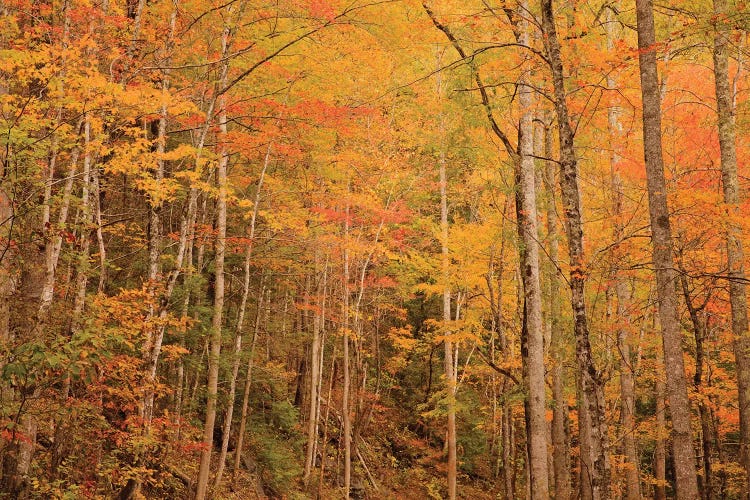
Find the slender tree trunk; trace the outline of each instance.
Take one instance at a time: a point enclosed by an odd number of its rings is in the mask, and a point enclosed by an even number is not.
[[[589,430],[591,437],[591,449],[593,461],[592,478],[592,495],[595,500],[610,498],[610,486],[609,442],[605,410],[605,403],[601,375],[594,365],[590,344],[584,293],[585,275],[583,249],[583,232],[578,180],[578,169],[566,98],[564,71],[555,25],[551,0],[541,0],[543,30],[546,36],[546,47],[551,66],[554,88],[560,147],[560,183],[568,240],[568,252],[571,270],[570,275],[571,301],[574,317],[574,329],[576,341],[576,352],[585,401],[588,405],[588,412],[591,423]]]
[[[615,267],[612,272],[617,303],[617,344],[620,355],[620,390],[621,394],[620,411],[622,430],[622,446],[626,467],[625,474],[626,496],[627,500],[636,500],[641,498],[639,472],[639,462],[634,434],[635,430],[635,388],[634,373],[630,350],[630,315],[627,308],[631,299],[631,294],[622,272]],[[620,106],[613,104],[608,107],[608,124],[610,139],[610,160],[612,195],[612,214],[614,221],[613,243],[616,247],[612,259],[616,264],[624,253],[620,248],[624,235],[623,221],[624,215],[622,206],[624,197],[623,184],[619,171],[621,158],[619,152],[619,145],[622,138],[622,126],[620,122]],[[620,34],[615,13],[619,8],[619,1],[605,7],[605,18],[606,44],[609,51],[615,50],[615,43]],[[613,71],[607,75],[607,86],[610,91],[616,90],[618,84]]]
[[[266,171],[269,166],[273,142],[269,141],[265,154],[263,166],[260,172],[255,194],[252,214],[249,226],[248,239],[243,266],[244,275],[242,296],[237,320],[234,357],[230,385],[229,397],[223,430],[223,438],[214,486],[217,491],[220,485],[227,456],[235,398],[236,382],[239,370],[240,359],[242,348],[242,341],[244,321],[250,284],[250,267],[256,229],[256,224],[262,189]],[[262,296],[258,300],[258,307],[260,307]],[[261,291],[264,289],[261,284]]]
[[[75,147],[71,154],[70,164],[63,189],[63,194],[57,220],[57,226],[55,231],[55,235],[52,239],[52,243],[47,245],[45,262],[46,266],[45,282],[42,291],[38,315],[42,319],[51,305],[54,297],[55,284],[56,280],[56,273],[63,242],[63,229],[67,222],[69,211],[72,192],[78,166],[79,148]]]
[[[227,129],[226,97],[222,96],[219,103],[220,153],[216,171],[216,182],[218,187],[217,212],[217,233],[215,243],[215,290],[212,325],[209,344],[207,383],[207,399],[202,451],[196,491],[196,500],[202,500],[206,497],[209,479],[214,427],[216,415],[220,356],[221,349],[224,300],[224,261],[225,257],[227,210],[227,170],[229,155],[225,144]],[[227,53],[231,29],[225,25],[222,37],[222,54]],[[220,80],[224,89],[226,84],[228,67],[228,61],[222,64]]]
[[[446,387],[447,412],[446,446],[448,455],[447,472],[447,487],[449,500],[455,500],[457,491],[457,463],[455,398],[456,376],[454,369],[453,343],[450,339],[451,332],[449,328],[451,321],[451,303],[449,242],[449,226],[448,221],[446,155],[444,140],[445,132],[445,118],[442,114],[438,117],[441,146],[439,154],[440,216],[441,240],[441,260],[443,287],[443,305],[442,310],[444,334],[446,338],[444,342],[444,371]],[[437,76],[436,89],[438,100],[442,103],[442,75],[438,71]],[[438,67],[440,64],[440,55],[438,55]]]
[[[73,148],[59,211],[57,228],[51,225],[51,198],[59,147],[56,134],[53,138],[54,144],[49,166],[48,179],[45,188],[45,200],[42,224],[48,234],[53,234],[52,243],[48,241],[45,247],[45,265],[46,273],[39,306],[38,319],[41,323],[47,320],[46,314],[53,301],[56,277],[56,272],[63,241],[62,232],[67,220],[71,196],[77,165],[79,150],[77,146]],[[67,49],[69,45],[70,17],[69,3],[67,0],[63,2],[63,30],[62,43],[63,49]],[[59,96],[65,96],[65,81],[67,62],[67,58],[63,55],[58,87]],[[61,123],[62,119],[63,105],[59,105],[57,113],[57,124]],[[80,119],[75,130],[80,130],[81,123]],[[45,228],[50,223],[51,231]]]
[[[250,394],[252,383],[252,375],[254,363],[255,348],[260,328],[261,318],[261,308],[265,291],[264,283],[262,277],[257,298],[257,307],[256,316],[253,334],[248,354],[248,360],[243,395],[240,423],[238,431],[238,436],[234,459],[232,480],[233,484],[236,482],[239,471],[244,445],[244,438],[246,429]]]
[[[71,330],[74,331],[78,329],[85,302],[86,289],[88,278],[91,220],[91,174],[93,159],[90,149],[91,135],[90,118],[87,113],[84,118],[84,156],[82,176],[80,223],[79,236],[81,240],[81,246],[76,269],[76,292],[73,305]]]
[[[568,500],[570,496],[569,450],[566,427],[568,415],[568,404],[564,393],[565,377],[564,371],[565,351],[565,340],[561,322],[560,286],[558,273],[559,259],[558,222],[555,191],[554,162],[546,161],[544,175],[545,188],[547,192],[547,238],[549,247],[548,251],[551,264],[549,272],[549,309],[548,320],[550,332],[550,349],[553,363],[552,374],[553,417],[552,424],[553,467],[555,490],[555,498],[559,500]],[[545,124],[544,131],[544,156],[549,159],[552,155],[552,135],[550,127]]]
[[[666,389],[663,377],[663,369],[657,371],[656,384],[656,444],[654,456],[654,476],[656,481],[656,485],[654,489],[655,495],[655,500],[666,500],[666,438],[667,434],[666,427],[666,417],[665,413],[666,409],[665,401],[666,395]],[[663,363],[661,363],[658,368],[663,368]]]
[[[232,425],[232,421],[236,396],[236,387],[242,349],[242,326],[239,320],[238,320],[234,346],[231,376],[226,410],[222,430],[222,441],[213,488],[215,492],[219,492],[222,478],[226,462]]]
[[[577,386],[578,413],[579,464],[578,485],[581,500],[593,500],[593,467],[594,459],[592,453],[591,421],[587,394],[583,389],[582,376],[579,372],[576,382]]]
[[[678,499],[697,499],[698,495],[695,455],[692,444],[691,417],[684,366],[678,310],[672,242],[661,141],[661,107],[655,48],[655,35],[652,0],[636,0],[640,75],[643,101],[643,136],[652,237],[653,261],[656,272],[657,292],[660,322],[663,340],[664,362],[667,382],[666,387],[672,423],[672,441]]]
[[[521,262],[525,304],[527,343],[527,355],[524,371],[528,392],[527,403],[529,428],[527,429],[528,449],[530,457],[531,499],[549,498],[549,477],[547,447],[546,397],[544,355],[544,331],[542,313],[542,294],[539,257],[535,168],[533,145],[533,97],[527,74],[528,69],[524,69],[519,79],[519,104],[521,115],[519,125],[519,160],[517,166],[517,216],[518,230],[521,240]],[[517,26],[519,44],[528,45],[530,40],[530,27],[525,14],[529,7],[527,2],[523,1],[518,4],[522,12]]]
[[[99,279],[97,289],[97,293],[103,293],[105,288],[107,277],[107,269],[106,250],[102,228],[103,226],[102,212],[101,195],[99,176],[99,168],[92,168],[92,184],[94,192],[94,197],[92,201],[94,211],[93,216],[97,241],[99,257]]]
[[[327,455],[328,435],[328,423],[331,406],[331,400],[334,380],[336,372],[336,347],[334,343],[331,358],[331,364],[329,381],[326,402],[326,409],[323,421],[323,436],[321,448],[321,464],[318,485],[318,498],[323,499],[323,486],[325,475],[325,468]]]
[[[730,220],[726,236],[730,302],[732,315],[732,331],[734,338],[740,422],[740,460],[745,472],[741,497],[750,499],[750,416],[750,333],[748,329],[748,319],[744,264],[744,256],[741,229],[737,222],[743,215],[740,207],[741,195],[737,169],[736,136],[734,114],[734,97],[730,85],[727,47],[730,33],[727,8],[727,0],[713,0],[716,27],[713,52],[715,87],[716,95],[723,192]]]
[[[631,294],[627,284],[619,275],[615,282],[615,288],[617,299],[617,315],[618,323],[617,340],[618,350],[620,354],[620,391],[621,395],[620,408],[620,416],[622,428],[622,445],[624,453],[626,468],[625,472],[626,488],[626,499],[631,500],[641,499],[639,471],[639,461],[635,438],[636,425],[635,420],[635,385],[633,365],[630,348],[628,314],[626,307],[631,299]]]
[[[342,291],[343,295],[342,308],[343,348],[343,375],[342,406],[344,462],[344,493],[345,499],[349,499],[351,484],[351,437],[352,433],[350,416],[349,412],[350,386],[349,337],[349,218],[350,211],[348,199],[346,205],[344,228],[343,269]],[[347,184],[347,198],[349,195],[349,184]]]
[[[192,266],[192,246],[194,242],[198,192],[197,188],[190,185],[187,206],[180,224],[179,243],[175,258],[175,267],[166,278],[164,287],[161,293],[159,311],[150,311],[150,314],[158,314],[162,325],[169,311],[168,306],[178,279],[182,272],[186,254],[191,253],[187,265]],[[146,374],[146,381],[143,400],[143,417],[147,432],[153,416],[154,396],[153,385],[155,380],[165,329],[164,325],[153,331],[148,331],[143,351],[144,361],[147,367]],[[195,166],[196,172],[200,172],[201,159],[207,135],[211,126],[218,97],[215,94],[209,103],[206,113],[206,120],[199,133],[196,148]],[[161,248],[161,237],[160,232],[149,227],[149,280],[156,280],[159,272],[158,258]],[[157,140],[158,163],[156,176],[161,179],[164,174],[164,163],[161,155],[166,147],[167,109],[162,105]],[[173,43],[177,11],[177,0],[170,21],[170,33],[166,46],[168,51]],[[159,207],[150,207],[149,221],[160,226]],[[200,274],[202,267],[204,246],[203,241],[199,247],[197,268]],[[228,60],[221,65],[221,71],[226,72],[228,68]],[[188,293],[185,298],[184,311],[187,312]],[[205,217],[205,198],[201,216]],[[227,47],[223,47],[222,57],[226,56]],[[166,92],[169,87],[162,85],[162,92]],[[168,82],[168,72],[162,76]]]
[[[148,224],[149,242],[148,252],[149,256],[149,280],[155,283],[158,277],[160,270],[159,260],[161,252],[161,211],[162,201],[158,199],[149,199],[149,220]],[[161,88],[163,103],[160,108],[159,118],[156,141],[156,169],[154,173],[154,178],[158,185],[164,178],[165,170],[165,161],[163,157],[166,150],[168,112],[166,102],[170,84],[170,73],[169,69],[163,69],[161,77]],[[168,67],[170,63],[177,16],[178,0],[174,0],[174,7],[170,16],[169,27],[169,32],[164,48],[164,65]]]
[[[455,388],[456,378],[454,371],[453,342],[446,338],[444,345],[444,368],[447,392],[446,397],[448,401],[447,418],[447,447],[448,457],[447,472],[448,496],[449,500],[455,500],[457,489],[457,459],[456,436]],[[443,294],[443,319],[446,337],[452,333],[447,328],[451,321],[451,294],[449,280],[448,220],[447,209],[447,182],[445,153],[441,150],[440,165],[441,217],[441,239],[442,271],[444,283]]]
[[[513,458],[513,450],[514,442],[513,431],[512,410],[509,404],[503,407],[502,420],[502,437],[503,443],[502,447],[503,479],[504,489],[506,498],[515,498],[515,480],[514,482],[515,468]]]
[[[315,455],[318,439],[318,431],[320,390],[320,382],[322,375],[321,355],[322,351],[321,320],[319,300],[322,296],[322,282],[320,270],[320,257],[316,242],[314,274],[314,278],[317,282],[315,297],[315,310],[313,318],[313,336],[310,351],[310,393],[308,418],[306,458],[303,479],[307,486],[315,465]]]
[[[711,458],[713,453],[710,411],[706,402],[707,395],[703,389],[704,350],[704,342],[707,331],[706,322],[700,320],[700,310],[704,307],[696,307],[691,296],[687,274],[682,265],[682,256],[678,254],[679,274],[684,299],[688,310],[692,325],[695,342],[696,357],[695,362],[695,371],[693,379],[693,384],[699,395],[697,403],[701,425],[701,437],[703,469],[703,475],[698,477],[699,485],[704,500],[711,500],[713,487],[712,474],[712,463]],[[710,295],[709,293],[704,304],[708,302]]]

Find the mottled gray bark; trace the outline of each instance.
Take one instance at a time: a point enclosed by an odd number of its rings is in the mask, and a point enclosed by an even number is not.
[[[592,494],[595,500],[610,497],[610,477],[609,444],[602,379],[594,364],[589,337],[585,299],[585,276],[583,248],[583,231],[578,179],[578,167],[568,109],[564,78],[564,71],[551,0],[541,0],[542,23],[553,80],[560,148],[560,185],[566,224],[570,270],[571,305],[574,317],[574,331],[576,342],[576,351],[581,387],[590,420],[589,432],[592,461],[590,475]]]
[[[675,477],[678,498],[697,499],[698,495],[695,455],[692,444],[691,418],[681,341],[682,334],[679,322],[672,240],[661,141],[661,104],[656,59],[656,45],[652,0],[636,0],[639,58],[643,113],[643,136],[652,241],[652,252],[657,284],[657,299],[663,343],[667,396],[669,401],[672,424],[672,442],[675,467]]]
[[[728,47],[730,31],[730,27],[727,21],[727,0],[713,0],[716,28],[713,51],[714,72],[717,109],[723,192],[728,214],[731,218],[728,224],[726,236],[730,304],[732,316],[732,331],[734,339],[740,422],[740,460],[745,472],[741,498],[748,498],[750,494],[748,490],[750,483],[750,333],[748,329],[748,320],[743,248],[741,229],[737,221],[743,215],[740,209],[741,195],[737,169],[736,136],[734,114],[734,100],[729,75]]]
[[[521,114],[519,124],[519,160],[516,165],[517,173],[517,216],[518,230],[521,241],[521,268],[524,290],[527,342],[527,354],[524,369],[525,382],[528,388],[527,420],[529,424],[527,431],[528,447],[530,458],[530,487],[531,497],[536,499],[549,498],[549,475],[547,446],[548,426],[546,420],[546,398],[544,352],[544,329],[542,313],[543,297],[541,283],[538,235],[536,184],[533,137],[534,100],[528,74],[528,68],[524,68],[518,80],[519,105]],[[529,8],[528,1],[522,0],[519,4],[518,43],[528,45],[530,41],[530,27],[525,14]]]

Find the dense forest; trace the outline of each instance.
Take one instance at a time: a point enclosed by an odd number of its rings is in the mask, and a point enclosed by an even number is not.
[[[2,0],[0,8],[0,498],[32,498],[547,499],[750,499],[750,349],[745,248],[750,241],[747,197],[750,147],[750,81],[747,68],[750,7],[742,0],[464,0]]]

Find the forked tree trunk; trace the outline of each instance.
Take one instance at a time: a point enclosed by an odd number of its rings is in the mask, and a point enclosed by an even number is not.
[[[691,416],[684,365],[676,288],[676,275],[672,250],[672,242],[661,140],[661,104],[656,59],[656,45],[652,0],[636,0],[640,76],[643,106],[643,136],[652,241],[653,264],[656,272],[657,298],[663,343],[667,396],[669,401],[672,424],[672,439],[677,495],[679,499],[695,499],[699,497],[694,452],[692,444]]]
[[[706,393],[703,389],[703,376],[705,351],[704,344],[707,332],[707,325],[705,319],[701,322],[700,313],[710,298],[710,293],[702,306],[695,306],[690,291],[687,274],[682,264],[682,258],[680,254],[678,260],[679,266],[681,287],[692,325],[695,342],[695,371],[693,379],[693,385],[700,396],[697,402],[701,425],[701,438],[703,470],[698,479],[703,500],[711,500],[713,496],[712,463],[713,445],[710,410],[706,401]]]

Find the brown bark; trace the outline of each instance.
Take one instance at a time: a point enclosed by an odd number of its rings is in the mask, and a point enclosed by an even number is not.
[[[581,380],[581,387],[591,424],[589,428],[592,460],[591,479],[593,499],[610,498],[610,479],[609,444],[602,379],[594,364],[590,345],[584,292],[585,280],[582,220],[574,139],[567,106],[563,65],[556,30],[551,0],[541,0],[542,24],[546,40],[546,47],[552,73],[560,146],[560,183],[566,226],[570,272],[571,304],[574,316],[574,330],[576,342],[576,354]]]
[[[700,312],[711,297],[708,293],[703,305],[696,306],[691,295],[687,275],[682,264],[681,254],[679,260],[680,281],[684,299],[689,313],[695,340],[696,357],[695,362],[695,371],[693,379],[693,384],[700,397],[697,403],[701,425],[701,436],[703,471],[698,480],[703,499],[710,500],[713,496],[712,464],[713,444],[710,411],[705,398],[705,391],[702,390],[703,382],[704,358],[705,353],[704,342],[707,332],[707,323],[700,320]]]
[[[679,323],[672,241],[661,141],[661,107],[655,48],[655,33],[652,0],[636,0],[640,75],[643,104],[643,136],[652,241],[653,264],[656,273],[658,309],[663,342],[667,397],[669,401],[672,424],[672,441],[677,491],[678,498],[697,499],[698,495],[695,455],[692,444],[690,405],[688,397],[681,340],[682,333]]]
[[[732,328],[737,377],[740,423],[740,460],[745,472],[745,479],[741,494],[741,498],[750,498],[750,475],[750,333],[748,329],[748,320],[743,248],[741,230],[737,221],[743,215],[740,208],[741,196],[737,168],[736,137],[734,114],[734,97],[730,84],[727,46],[729,41],[730,29],[726,18],[727,14],[727,0],[714,0],[713,4],[716,26],[713,51],[714,72],[717,109],[723,192],[728,214],[731,219],[728,224],[726,237],[730,303],[732,316]]]

